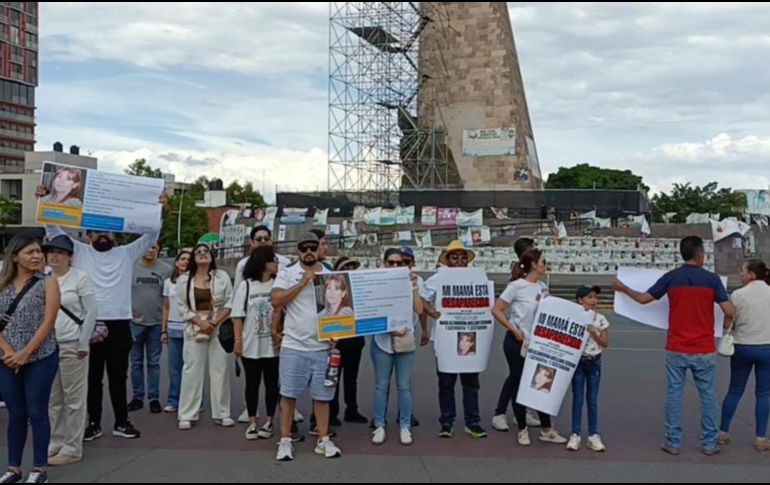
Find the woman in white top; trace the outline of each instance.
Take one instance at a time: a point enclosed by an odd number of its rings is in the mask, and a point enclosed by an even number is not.
[[[543,297],[543,288],[540,282],[547,273],[546,261],[542,252],[536,249],[529,249],[521,256],[521,261],[514,266],[512,279],[496,303],[493,313],[496,320],[507,332],[504,342],[504,352],[509,368],[509,375],[504,386],[509,386],[513,400],[513,409],[519,430],[517,440],[520,446],[529,446],[531,443],[527,427],[526,408],[516,402],[515,398],[518,394],[524,368],[526,351],[534,325],[538,306]],[[551,416],[538,412],[541,423],[540,441],[558,444],[567,444],[567,440],[551,427]]]
[[[174,270],[172,276],[164,281],[163,296],[162,333],[161,337],[162,343],[167,344],[168,348],[169,382],[168,403],[163,412],[172,414],[178,411],[180,397],[182,374],[184,361],[183,357],[185,321],[179,311],[179,304],[177,294],[177,282],[180,276],[187,273],[192,256],[192,252],[183,250],[177,256],[174,263]]]
[[[228,366],[227,355],[218,340],[219,326],[229,317],[230,311],[226,306],[232,296],[232,285],[228,273],[217,269],[214,255],[208,245],[200,244],[195,247],[188,274],[180,276],[177,285],[179,291],[178,303],[181,316],[187,324],[185,328],[184,361],[180,402],[178,417],[180,430],[190,430],[193,421],[198,421],[207,363],[210,375],[212,416],[216,424],[225,427],[233,427],[235,423],[230,416],[230,382],[227,370]]]
[[[390,382],[395,369],[399,413],[400,441],[403,446],[410,446],[414,441],[411,433],[412,417],[412,407],[411,384],[412,370],[416,354],[415,328],[424,309],[416,273],[410,273],[413,290],[414,313],[412,325],[398,333],[375,335],[371,350],[375,374],[374,417],[375,430],[371,442],[376,445],[382,445],[386,442],[385,420],[389,398]],[[396,249],[391,249],[385,252],[384,269],[405,267],[406,263],[400,250]],[[405,339],[411,339],[414,350],[398,353],[394,339]]]
[[[90,339],[96,323],[97,307],[95,291],[89,277],[82,271],[71,268],[74,246],[68,236],[58,236],[43,246],[47,262],[59,284],[61,295],[61,305],[57,317],[55,329],[59,350],[59,371],[54,381],[49,408],[51,427],[51,440],[49,446],[49,466],[60,466],[82,461],[83,449],[82,443],[87,423],[87,400]]]
[[[752,261],[742,265],[741,277],[744,287],[734,292],[731,299],[736,309],[734,332],[735,342],[735,352],[731,359],[731,380],[729,390],[723,404],[720,431],[720,444],[726,444],[730,442],[729,430],[739,402],[746,388],[752,369],[756,372],[756,407],[755,411],[756,421],[755,448],[760,451],[770,451],[770,440],[767,436],[768,421],[770,414],[770,285],[770,271],[764,262]]]
[[[278,260],[272,245],[255,249],[245,265],[243,272],[243,279],[236,291],[232,306],[232,316],[235,328],[235,357],[241,358],[245,372],[246,384],[245,395],[250,425],[246,432],[246,440],[271,439],[274,433],[273,419],[279,398],[279,379],[278,354],[272,342],[271,331],[274,319],[280,319],[280,311],[275,313],[270,299],[270,295],[278,269]],[[260,383],[264,379],[265,388],[266,422],[260,429],[258,425],[258,407]]]

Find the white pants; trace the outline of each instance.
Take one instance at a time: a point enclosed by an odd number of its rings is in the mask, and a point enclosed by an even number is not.
[[[185,331],[184,361],[178,417],[180,421],[198,421],[203,394],[206,366],[208,362],[210,382],[210,391],[212,414],[212,419],[225,419],[231,416],[230,406],[231,402],[227,355],[219,343],[217,330],[208,342],[196,342],[194,338],[189,331]]]
[[[87,357],[81,360],[77,359],[78,351],[78,342],[59,343],[59,371],[54,381],[50,400],[49,411],[51,427],[51,438],[49,448],[49,455],[54,456],[60,454],[76,458],[82,458],[83,452],[83,440],[87,418],[87,398],[89,361]]]

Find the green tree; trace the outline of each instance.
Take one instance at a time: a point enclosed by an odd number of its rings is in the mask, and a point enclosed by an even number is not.
[[[208,218],[208,214],[206,210],[202,208],[196,207],[196,195],[192,192],[185,192],[184,196],[180,195],[174,196],[169,198],[168,209],[164,212],[161,240],[165,247],[177,247],[179,223],[179,213],[181,201],[181,241],[182,247],[187,247],[195,245],[200,237],[209,232]]]
[[[6,244],[6,226],[10,224],[20,224],[21,205],[19,203],[0,197],[0,231],[2,238],[2,244],[4,248]]]
[[[138,159],[133,162],[125,172],[126,174],[130,175],[153,178],[163,178],[163,174],[162,170],[158,169],[153,169],[148,163],[145,159]]]
[[[663,222],[663,216],[669,212],[678,214],[672,222],[684,223],[688,215],[694,213],[703,213],[718,214],[722,217],[737,217],[742,215],[747,207],[745,194],[733,191],[730,187],[719,189],[716,181],[700,187],[694,186],[690,183],[682,184],[675,184],[670,194],[663,193],[655,195],[652,200],[653,210],[653,221],[658,222]]]
[[[263,207],[266,205],[264,200],[261,194],[255,190],[252,183],[248,182],[243,186],[240,185],[238,181],[234,181],[226,187],[228,205],[229,204],[233,205],[246,204]]]
[[[579,164],[571,168],[562,167],[555,173],[550,175],[545,185],[546,189],[595,189],[630,190],[636,190],[640,188],[645,191],[650,190],[643,182],[643,178],[634,174],[629,170],[622,170],[608,169],[592,166],[588,164]]]

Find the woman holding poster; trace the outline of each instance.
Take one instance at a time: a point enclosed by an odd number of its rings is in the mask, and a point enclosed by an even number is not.
[[[417,274],[411,271],[410,276],[412,283],[414,313],[411,325],[398,333],[376,335],[371,346],[371,353],[375,371],[374,420],[375,429],[372,439],[373,445],[383,445],[386,440],[385,424],[389,394],[391,377],[395,369],[398,398],[400,437],[401,445],[408,446],[414,442],[411,432],[412,415],[411,376],[416,354],[417,344],[415,336],[415,329],[423,312],[423,302],[420,296],[420,289]],[[406,266],[401,250],[393,248],[385,252],[384,269]]]
[[[541,250],[529,249],[523,254],[520,262],[515,265],[511,281],[498,300],[492,314],[498,322],[507,332],[504,343],[504,351],[510,373],[505,385],[512,389],[512,396],[517,397],[521,383],[527,349],[534,325],[539,303],[543,298],[543,289],[540,282],[547,274],[547,263]],[[526,408],[514,399],[513,408],[519,430],[517,441],[520,446],[527,446],[531,444],[526,417]],[[540,441],[557,444],[564,444],[568,441],[551,426],[551,416],[538,412],[541,423]],[[532,386],[541,390],[549,389],[546,375],[548,371],[544,369],[540,378]],[[551,374],[550,378],[551,384],[554,378]]]

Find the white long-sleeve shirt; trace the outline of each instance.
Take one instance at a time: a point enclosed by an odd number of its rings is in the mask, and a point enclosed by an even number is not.
[[[147,233],[132,243],[124,246],[118,246],[106,252],[99,252],[91,246],[83,243],[74,238],[70,237],[74,244],[74,252],[73,267],[86,273],[90,278],[96,292],[97,304],[97,319],[106,321],[119,320],[131,320],[133,316],[132,311],[132,279],[133,267],[147,252],[158,239],[159,233]],[[47,225],[46,231],[49,238],[67,234],[59,226]]]

